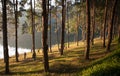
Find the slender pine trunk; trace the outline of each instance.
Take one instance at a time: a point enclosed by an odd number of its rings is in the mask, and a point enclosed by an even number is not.
[[[58,49],[59,51],[59,38],[58,27],[57,20],[58,22],[57,17],[57,5],[56,8],[56,34],[57,38],[56,36],[57,40]]]
[[[43,13],[42,11],[43,19],[43,35],[42,33],[43,37],[42,35],[43,43],[42,41],[43,47],[43,52],[44,64],[44,68],[45,72],[48,72],[49,71],[49,67],[48,56],[48,46],[47,42],[48,38],[47,34],[48,32],[48,12],[46,6],[47,6],[46,2],[47,4],[47,0],[42,0],[42,5]]]
[[[105,43],[106,35],[105,31],[106,29],[106,24],[107,14],[107,10],[108,0],[106,0],[105,9],[104,17],[104,21],[103,32],[103,47],[106,47]]]
[[[18,1],[16,0],[16,4],[15,5],[15,0],[13,0],[14,5],[14,9],[15,19],[15,52],[16,62],[18,62],[19,61],[18,56],[19,58],[18,49],[18,36],[17,31],[18,23],[17,25],[18,21],[18,11],[17,13],[18,9],[17,11],[18,7]]]
[[[18,34],[16,33],[18,33],[17,29],[18,25],[17,22],[18,24],[18,11],[17,13],[18,9],[18,1],[16,0],[16,4],[15,17],[15,32],[16,36],[15,40],[16,48],[16,62],[20,61],[18,59],[19,56],[18,53]]]
[[[5,74],[8,74],[9,72],[9,55],[8,48],[8,44],[7,31],[7,13],[6,9],[7,1],[6,0],[2,0],[2,21],[4,22],[2,22],[3,36],[3,45],[4,55],[5,69]]]
[[[32,16],[31,20],[32,24],[31,22],[32,26],[32,47],[33,53],[32,57],[35,61],[36,59],[35,46],[35,25],[34,18],[35,18],[33,14],[35,14],[35,10],[34,12],[33,7],[32,0],[31,1],[31,18]]]
[[[106,50],[106,52],[110,52],[110,46],[112,41],[112,37],[113,33],[112,35],[113,31],[113,24],[115,12],[115,9],[117,4],[117,0],[114,0],[114,2],[112,10],[112,15],[111,13],[112,16],[109,27],[108,36],[108,42]]]
[[[69,10],[69,7],[67,3],[67,20],[68,26],[67,24],[68,28],[67,26],[68,31],[66,32],[68,32],[67,35],[67,39],[68,45],[67,46],[69,49],[69,12],[68,14]]]
[[[85,41],[86,37],[86,30],[85,32],[86,28],[85,22],[84,23],[84,24],[82,32],[82,37],[83,43]],[[86,21],[85,19],[87,19],[85,17],[87,16],[84,14],[84,21]],[[84,13],[87,13],[85,11],[84,9]]]
[[[51,35],[52,30],[51,21],[51,0],[49,4],[49,0],[48,0],[48,4],[50,7],[50,9],[48,13],[50,14],[50,20],[49,18],[50,22],[50,36],[49,34],[50,38],[49,42],[50,40],[50,52],[52,52],[51,45],[51,38],[52,40]],[[49,10],[49,7],[48,8]]]
[[[94,0],[92,0],[92,15],[93,13],[92,17],[92,21],[91,19],[92,23],[92,27],[91,30],[92,28],[91,37],[91,42],[93,46],[94,44],[94,37],[95,25],[95,4]]]
[[[86,39],[86,46],[85,55],[85,59],[89,59],[90,46],[90,1],[88,0],[86,0],[86,22],[87,20],[86,25],[86,32],[87,30]]]
[[[61,41],[61,55],[63,55],[64,45],[64,39],[65,35],[64,37],[65,33],[64,35],[65,27],[65,4],[66,0],[62,0],[62,28]]]
[[[79,14],[77,14],[77,23],[76,32],[76,36],[77,46],[79,46]]]

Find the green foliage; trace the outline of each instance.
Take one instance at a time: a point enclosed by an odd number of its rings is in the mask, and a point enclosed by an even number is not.
[[[77,22],[76,23],[77,17],[75,16],[71,19],[70,20],[69,25],[70,23],[69,28],[70,33],[75,33],[76,32]],[[66,23],[66,30],[68,30],[68,23]]]
[[[83,70],[81,74],[83,75],[81,76],[119,76],[120,74],[120,64],[119,66],[120,60],[120,49],[118,50],[113,52],[107,56],[101,59],[94,62],[93,63],[91,66],[92,67],[86,68],[88,69]]]

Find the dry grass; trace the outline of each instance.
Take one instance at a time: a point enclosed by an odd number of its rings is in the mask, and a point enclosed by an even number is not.
[[[102,43],[100,39],[95,39],[95,45],[93,46],[91,46],[90,59],[91,60],[84,60],[84,54],[85,46],[84,42],[79,42],[79,47],[78,45],[77,47],[75,42],[71,42],[70,44],[70,48],[65,49],[64,51],[64,55],[62,56],[61,57],[58,51],[57,45],[53,46],[52,49],[53,52],[51,53],[49,53],[49,58],[50,72],[48,73],[44,73],[43,60],[42,52],[38,52],[38,50],[36,51],[37,55],[37,58],[35,62],[32,58],[32,53],[27,53],[27,57],[28,58],[24,59],[24,55],[22,53],[19,57],[20,62],[19,60],[19,62],[15,62],[15,57],[10,57],[10,71],[11,71],[10,75],[20,76],[18,75],[26,76],[24,75],[29,76],[75,76],[77,72],[81,71],[93,61],[102,57],[105,56],[105,52],[104,54],[105,49],[101,47]],[[0,60],[0,75],[4,75],[4,64],[3,60]]]

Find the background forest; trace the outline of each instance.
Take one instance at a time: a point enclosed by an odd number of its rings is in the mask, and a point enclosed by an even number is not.
[[[118,65],[120,61],[120,34],[120,21],[119,23],[120,15],[120,9],[119,0],[1,0],[0,3],[0,56],[0,75],[36,75],[40,76],[48,75],[52,76],[56,75],[75,76],[102,76],[100,75],[109,76],[120,76],[120,65]]]

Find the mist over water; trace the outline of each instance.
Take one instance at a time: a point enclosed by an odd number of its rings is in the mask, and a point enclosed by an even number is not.
[[[10,57],[15,55],[15,48],[13,47],[8,46],[9,56]],[[23,54],[25,52],[30,52],[31,50],[30,49],[22,48],[18,48],[18,52],[19,54]],[[0,43],[0,59],[4,58],[3,54],[4,52],[3,51],[3,47]]]

